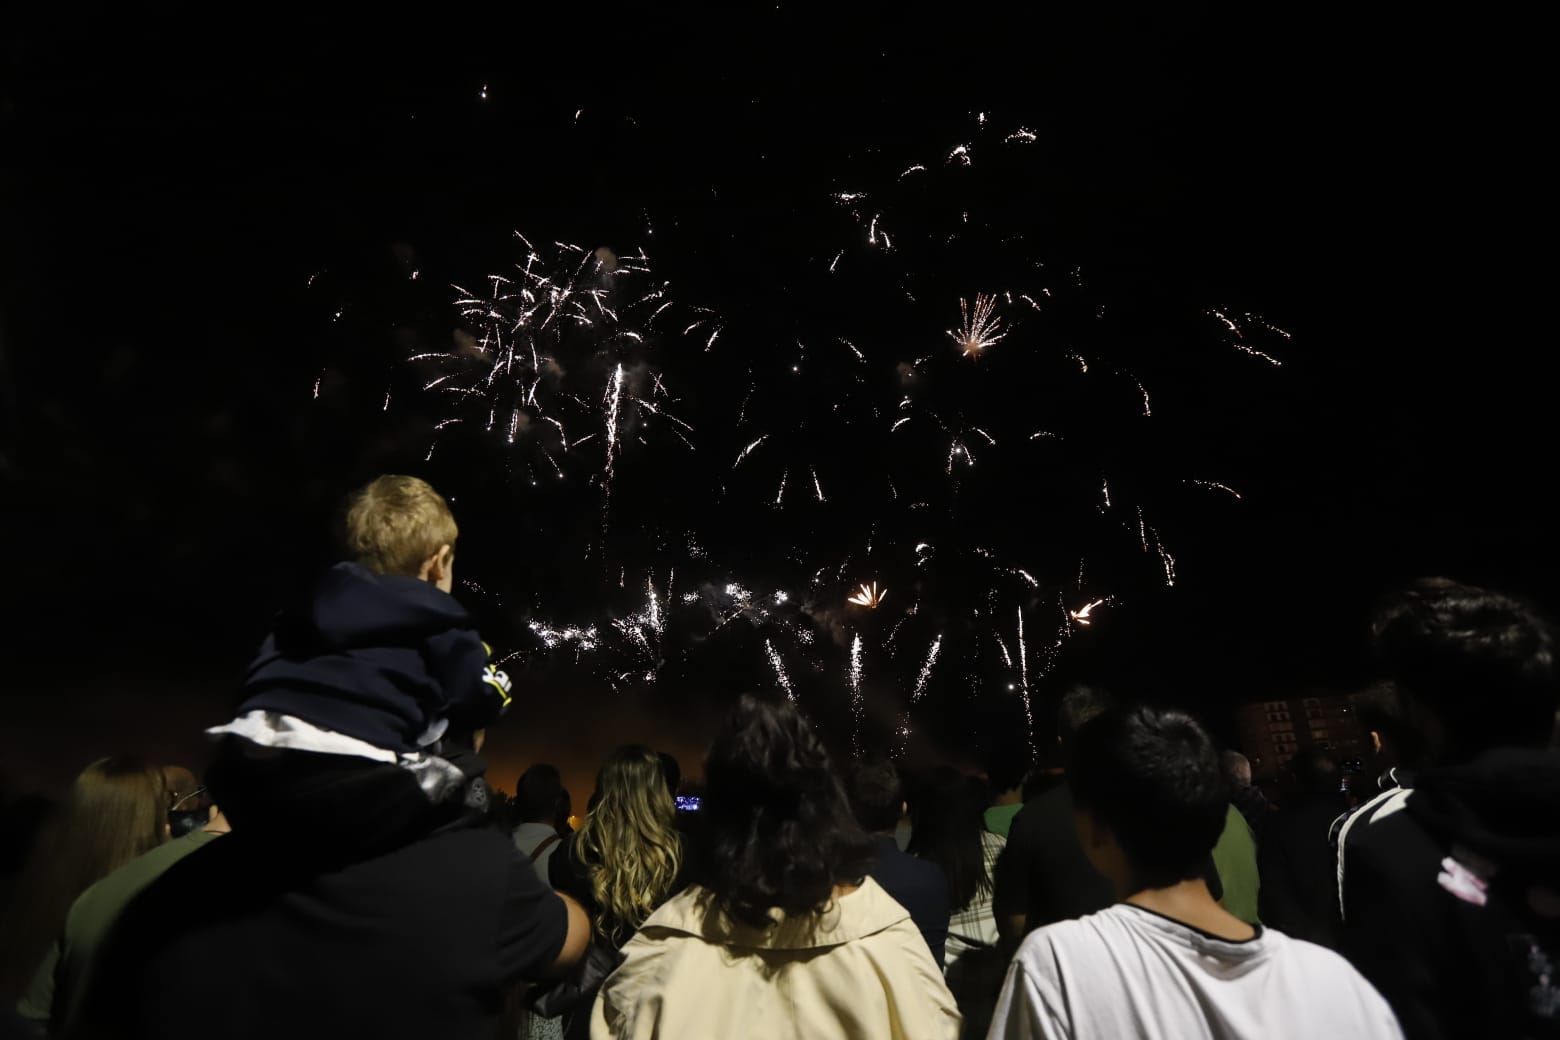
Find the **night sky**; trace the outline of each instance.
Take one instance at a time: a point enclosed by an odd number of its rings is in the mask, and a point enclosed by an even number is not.
[[[1363,627],[1371,599],[1396,581],[1438,572],[1560,603],[1547,488],[1552,450],[1547,310],[1535,79],[1517,25],[1400,24],[1383,15],[1203,4],[1125,14],[965,5],[936,18],[888,4],[813,11],[783,4],[711,12],[661,6],[445,7],[402,18],[267,11],[264,20],[226,25],[206,11],[148,21],[74,11],[31,11],[4,35],[0,115],[4,271],[0,278],[0,464],[8,554],[0,778],[12,789],[55,785],[94,756],[124,747],[199,763],[199,727],[226,719],[243,669],[273,612],[331,557],[330,512],[342,493],[379,471],[418,471],[453,497],[463,528],[459,574],[492,594],[461,593],[501,649],[526,644],[526,621],[631,605],[605,571],[672,565],[686,534],[754,586],[781,583],[787,552],[814,562],[867,527],[851,495],[814,514],[756,508],[753,488],[720,494],[711,477],[731,460],[693,465],[661,442],[625,458],[610,548],[591,550],[601,488],[532,489],[528,468],[489,440],[458,440],[423,464],[435,412],[400,359],[426,343],[448,347],[452,291],[518,259],[512,231],[626,252],[642,244],[685,304],[712,307],[727,330],[707,361],[685,353],[682,409],[711,453],[741,441],[730,412],[754,384],[761,421],[783,422],[824,400],[840,358],[809,367],[810,391],[766,378],[782,349],[845,334],[890,359],[917,328],[881,312],[870,292],[816,291],[849,217],[828,199],[966,141],[975,113],[1038,135],[1023,165],[978,171],[970,189],[1024,244],[922,265],[918,287],[957,301],[1042,254],[1055,272],[1079,269],[1114,312],[1254,311],[1291,333],[1278,370],[1237,354],[1189,363],[1186,342],[1126,321],[1127,355],[1154,395],[1154,433],[1132,443],[1141,484],[1204,476],[1239,487],[1240,503],[1200,497],[1163,508],[1178,575],[1174,589],[1135,576],[1035,694],[1073,677],[1192,706],[1228,734],[1227,704],[1308,689],[1346,690],[1369,676]],[[712,648],[649,687],[615,691],[565,655],[534,663],[519,708],[491,738],[498,785],[540,755],[563,763],[577,788],[614,742],[636,738],[676,748],[690,767],[721,703],[766,677],[749,639]],[[976,762],[988,731],[1011,726],[1013,698],[942,676],[922,721],[943,738],[920,747]],[[993,540],[1017,551],[1067,528],[1035,480],[965,498]],[[838,744],[850,720],[840,676],[825,669],[803,698]],[[903,460],[867,454],[831,484],[852,489]],[[828,454],[833,431],[818,421],[797,449]],[[1092,478],[1094,459],[1058,469],[1056,484]],[[892,604],[913,594],[884,564]],[[956,587],[952,563],[926,594]]]

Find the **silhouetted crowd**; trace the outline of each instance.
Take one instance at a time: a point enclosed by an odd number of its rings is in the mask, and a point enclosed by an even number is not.
[[[1356,697],[1373,789],[1347,793],[1342,764],[1322,745],[1295,754],[1276,793],[1253,786],[1251,765],[1155,690],[1147,701],[1074,685],[1057,702],[1058,768],[1036,769],[1026,755],[995,756],[979,777],[945,766],[911,771],[878,757],[836,762],[795,704],[742,695],[721,723],[697,781],[686,783],[674,756],[634,744],[604,761],[582,813],[553,765],[528,767],[510,798],[487,787],[483,734],[508,708],[514,690],[452,595],[456,523],[442,497],[417,478],[385,476],[355,493],[345,514],[348,557],[280,616],[248,672],[234,719],[210,730],[215,754],[204,778],[119,755],[90,764],[57,808],[32,800],[7,805],[0,974],[7,1037],[122,1038],[363,1036],[557,1038],[1560,1037],[1560,771],[1554,629],[1532,606],[1510,596],[1441,579],[1423,579],[1382,599],[1371,626],[1383,678]]]

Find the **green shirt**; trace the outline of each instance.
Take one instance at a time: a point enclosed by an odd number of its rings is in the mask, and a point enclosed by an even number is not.
[[[1004,838],[1008,837],[1013,818],[1023,806],[1022,801],[1009,805],[1000,805],[987,808],[984,812],[984,821],[985,829]]]
[[[51,947],[35,975],[30,990],[17,1004],[17,1013],[30,1020],[50,1023],[50,1035],[66,1035],[73,1025],[89,983],[98,951],[115,921],[132,900],[174,864],[220,835],[199,830],[165,843],[127,863],[89,887],[73,903],[67,916],[63,935]]]
[[[1256,846],[1252,830],[1238,809],[1231,805],[1227,809],[1224,827],[1212,854],[1223,890],[1221,904],[1226,911],[1249,924],[1259,924],[1258,911],[1259,879],[1256,858]]]

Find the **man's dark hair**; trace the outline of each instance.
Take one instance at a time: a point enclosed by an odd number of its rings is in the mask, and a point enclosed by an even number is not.
[[[1146,707],[1107,710],[1083,726],[1076,735],[1068,777],[1076,806],[1097,816],[1111,830],[1133,868],[1135,884],[1157,888],[1200,875],[1223,828],[1229,803],[1215,745],[1199,724],[1183,712]]]
[[[846,795],[832,769],[828,754],[804,718],[789,703],[768,703],[744,695],[722,724],[705,763],[706,788],[700,822],[701,855],[695,860],[694,875],[733,919],[761,929],[768,926],[770,907],[792,915],[819,912],[831,901],[834,885],[855,883],[865,876],[872,859],[872,845],[852,816]]]
[[[1448,754],[1464,758],[1495,746],[1546,746],[1553,726],[1560,688],[1556,681],[1554,628],[1532,606],[1514,597],[1441,578],[1421,579],[1383,600],[1375,612],[1373,631],[1376,650],[1399,691],[1440,719],[1450,744]]]
[[[1306,796],[1335,798],[1340,795],[1341,771],[1338,760],[1328,749],[1313,745],[1302,748],[1294,757],[1290,763],[1299,792]]]
[[[985,762],[985,770],[993,795],[1021,787],[1030,770],[1030,755],[1027,743],[1020,746],[1016,741],[1007,746],[998,746],[990,751]]]
[[[858,762],[847,771],[846,786],[850,804],[857,820],[864,829],[872,833],[893,831],[898,824],[905,801],[904,788],[899,772],[891,761],[880,759]]]
[[[681,785],[682,774],[680,766],[675,756],[666,751],[655,752],[660,762],[660,770],[670,792],[675,798]]]
[[[1401,696],[1394,683],[1382,680],[1355,694],[1352,699],[1360,728],[1367,734],[1373,731],[1380,734],[1385,748],[1395,755],[1398,764],[1410,768],[1416,767],[1423,754],[1423,738],[1405,712]]]
[[[1057,716],[1057,732],[1064,746],[1070,747],[1078,731],[1090,720],[1114,706],[1114,697],[1103,688],[1076,683],[1064,692],[1059,702]]]
[[[559,770],[555,766],[543,763],[530,766],[519,778],[514,799],[514,810],[519,822],[540,822],[555,824],[568,815],[568,795],[563,786]]]

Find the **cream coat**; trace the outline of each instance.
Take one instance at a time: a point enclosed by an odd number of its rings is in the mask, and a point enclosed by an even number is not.
[[[657,910],[624,948],[625,961],[604,984],[592,1011],[591,1040],[822,1040],[955,1040],[961,1021],[954,1000],[909,914],[869,877],[859,889],[836,900],[824,914],[785,918],[775,910],[775,924],[764,932],[733,922],[713,909],[709,892],[692,886]]]

